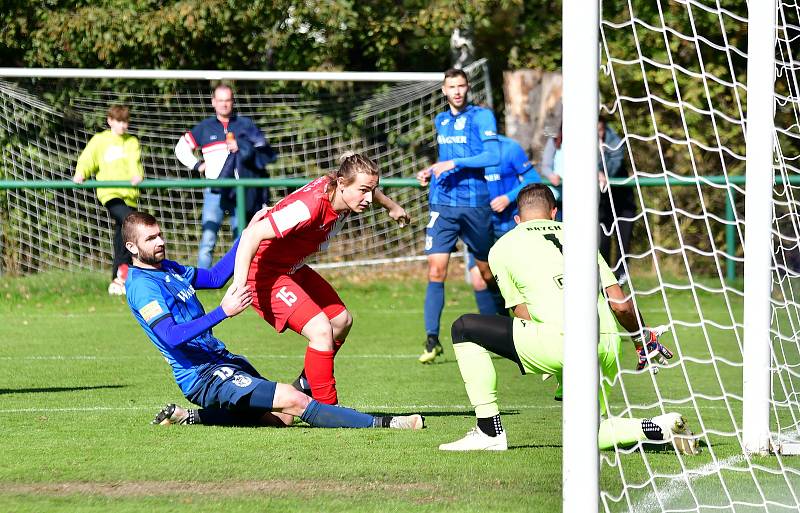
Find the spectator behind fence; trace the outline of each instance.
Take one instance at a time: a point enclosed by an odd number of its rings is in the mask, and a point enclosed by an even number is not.
[[[540,164],[539,172],[544,182],[549,186],[555,197],[558,210],[556,220],[562,220],[562,177],[564,177],[562,143],[563,139],[561,126],[560,125],[556,134],[548,137],[544,147]]]
[[[608,124],[606,119],[601,116],[598,121],[598,133],[600,149],[600,157],[598,161],[598,177],[600,188],[599,215],[599,249],[604,259],[611,264],[611,235],[617,233],[618,250],[617,257],[611,266],[620,282],[624,284],[627,280],[627,276],[624,266],[620,264],[623,256],[629,254],[633,224],[632,219],[636,212],[632,188],[620,186],[608,187],[608,178],[626,178],[628,173],[624,157],[624,144],[619,136]],[[614,222],[616,218],[616,227]]]
[[[110,129],[94,135],[78,158],[75,173],[72,180],[78,184],[93,176],[99,181],[128,181],[133,185],[140,183],[144,177],[139,144],[136,137],[127,133],[129,121],[129,107],[114,105],[108,109],[107,120]],[[96,192],[99,201],[108,211],[115,224],[113,247],[112,279],[107,292],[112,295],[124,295],[128,268],[131,263],[131,256],[125,247],[122,237],[122,225],[126,216],[136,208],[139,196],[138,188],[98,188]]]
[[[175,147],[175,153],[179,161],[188,168],[203,173],[207,179],[230,178],[264,177],[264,167],[276,159],[276,155],[267,142],[265,137],[250,118],[239,116],[233,112],[234,98],[232,87],[222,82],[213,89],[211,102],[216,115],[204,119],[181,137]],[[235,189],[206,188],[203,192],[202,233],[197,264],[201,268],[210,268],[219,230],[227,210],[230,214],[230,224],[234,237],[238,234],[235,210]],[[248,221],[268,200],[268,190],[260,188],[246,188],[246,213]],[[199,148],[203,159],[198,159],[194,152]]]

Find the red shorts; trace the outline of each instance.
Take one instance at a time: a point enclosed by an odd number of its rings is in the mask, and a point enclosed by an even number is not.
[[[259,314],[263,318],[281,334],[288,327],[299,334],[308,321],[322,311],[330,320],[347,309],[340,297],[328,282],[308,266],[305,265],[292,274],[283,274],[268,276],[259,276],[257,280],[247,282],[254,291],[252,305]]]

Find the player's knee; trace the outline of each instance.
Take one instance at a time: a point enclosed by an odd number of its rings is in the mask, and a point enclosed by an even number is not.
[[[484,290],[488,287],[480,272],[477,268],[473,267],[470,271],[470,280],[474,291],[479,291]]]
[[[297,390],[293,386],[282,383],[277,383],[274,397],[272,410],[283,413],[296,416],[300,416],[307,407],[312,399],[308,396]]]
[[[312,398],[301,392],[296,390],[295,389],[290,398],[290,405],[293,410],[300,412],[304,411],[311,402]]]
[[[353,323],[353,318],[349,311],[345,310],[343,312],[330,321],[334,332],[349,331]]]
[[[428,269],[428,277],[429,281],[440,282],[445,281],[447,273],[447,268],[442,266],[436,265],[431,265]]]
[[[476,314],[464,314],[457,319],[451,326],[451,339],[453,344],[454,344],[472,341],[470,334],[471,331],[470,326],[472,325],[471,318]]]

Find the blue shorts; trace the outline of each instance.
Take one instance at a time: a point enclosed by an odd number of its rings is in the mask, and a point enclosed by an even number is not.
[[[471,251],[467,251],[467,269],[470,270],[476,266],[475,258]],[[509,230],[499,230],[495,224],[494,229],[493,240],[492,245]]]
[[[256,387],[263,384],[271,388],[273,398],[277,384],[262,377],[244,356],[235,355],[232,359],[213,367],[206,372],[198,383],[186,396],[189,401],[204,408],[214,407],[235,410],[245,405],[239,405],[240,401],[253,392]]]
[[[452,207],[440,205],[430,205],[430,221],[426,227],[425,254],[452,253],[455,249],[458,237],[465,243],[468,249],[478,260],[487,261],[489,251],[493,242],[492,213],[490,206],[480,207]]]

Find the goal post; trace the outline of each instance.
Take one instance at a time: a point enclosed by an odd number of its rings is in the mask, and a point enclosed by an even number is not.
[[[597,397],[596,368],[572,385],[568,376],[582,365],[597,364],[597,355],[575,333],[595,337],[595,314],[581,309],[597,298],[596,268],[578,262],[574,245],[597,244],[591,232],[565,243],[565,294],[574,292],[565,311],[564,448],[564,506],[571,511],[800,511],[800,404],[800,121],[800,57],[797,42],[800,32],[800,8],[788,0],[760,2],[702,0],[601,2],[598,19],[587,5],[573,5],[564,0],[564,142],[566,166],[564,236],[597,224],[594,209],[573,207],[570,196],[587,206],[598,204],[587,192],[598,188],[588,160],[599,152],[584,140],[601,110],[619,137],[635,207],[628,211],[608,196],[613,211],[610,232],[615,247],[609,265],[628,280],[623,287],[648,326],[669,326],[661,341],[676,353],[658,372],[635,370],[637,356],[624,334],[620,369],[612,381],[607,413],[615,417],[645,419],[676,411],[684,417],[700,443],[700,455],[682,455],[669,444],[644,443],[598,451],[596,430],[597,412],[582,401]],[[573,76],[571,66],[599,53],[597,91],[587,86],[589,74]],[[586,26],[576,34],[578,12],[598,25],[599,33]],[[634,225],[630,247],[623,245],[625,224]],[[581,100],[592,115],[571,111]],[[571,423],[582,423],[582,431],[569,431]],[[570,481],[577,471],[586,481]],[[592,457],[599,452],[599,473]],[[743,280],[735,276],[744,267]]]
[[[599,409],[597,398],[599,382],[598,358],[597,271],[597,210],[585,205],[597,205],[598,107],[598,3],[578,0],[564,0],[562,41],[563,65],[563,98],[564,168],[570,171],[563,185],[564,227],[564,347],[573,349],[564,351],[563,388],[563,511],[597,512],[599,503],[599,464],[598,441]]]
[[[770,329],[771,323],[772,237],[774,173],[773,169],[774,131],[774,97],[776,17],[776,0],[762,0],[756,9],[751,2],[748,14],[747,104],[746,143],[746,171],[744,279],[743,411],[743,444],[746,451],[764,455],[774,448],[770,439],[769,408],[771,365]]]

